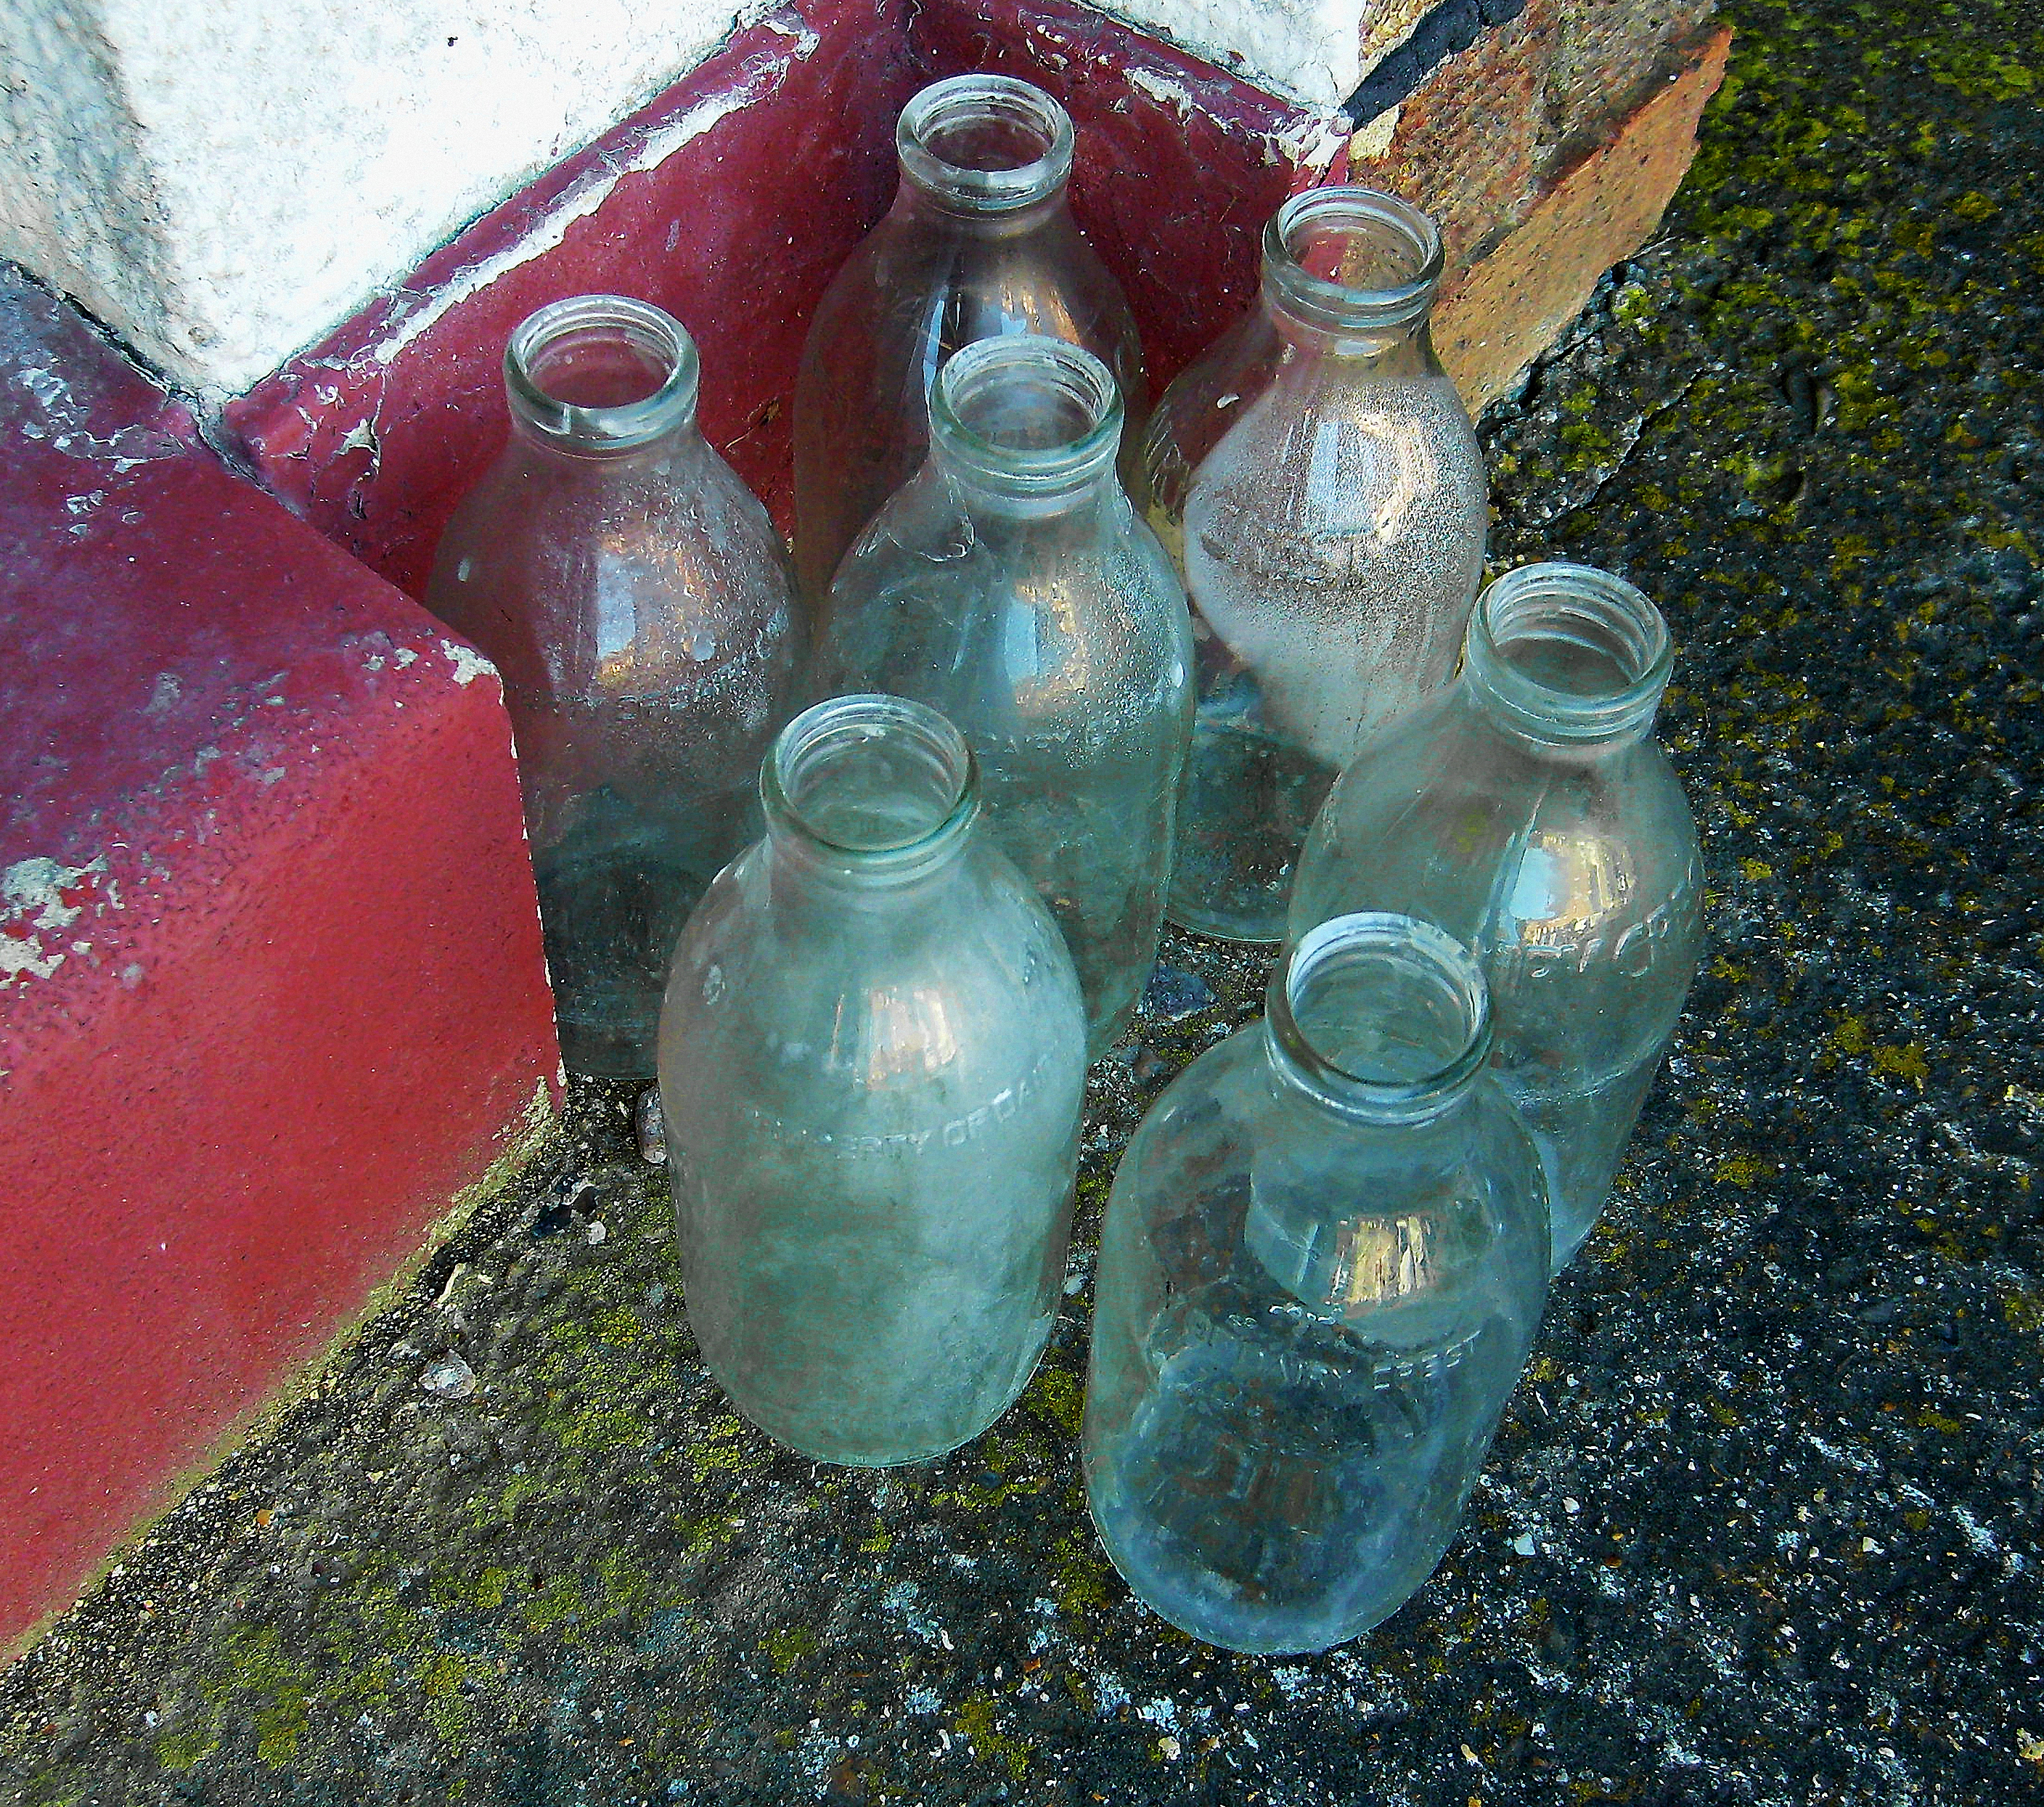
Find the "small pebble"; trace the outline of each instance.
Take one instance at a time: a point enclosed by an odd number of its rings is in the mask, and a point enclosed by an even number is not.
[[[586,1232],[588,1242],[592,1245],[602,1244],[606,1240],[609,1233],[606,1224],[601,1220],[594,1220],[589,1224]]]
[[[436,1398],[451,1400],[465,1398],[474,1394],[478,1383],[476,1373],[460,1355],[450,1351],[431,1362],[421,1374],[421,1383],[424,1389]]]
[[[667,1158],[663,1113],[658,1087],[649,1086],[640,1095],[635,1114],[635,1128],[639,1151],[643,1159],[652,1165],[663,1165]]]

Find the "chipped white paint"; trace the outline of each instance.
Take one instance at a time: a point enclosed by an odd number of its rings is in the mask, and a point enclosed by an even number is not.
[[[463,686],[478,679],[499,679],[494,664],[474,649],[459,642],[443,639],[439,642],[441,650],[450,663],[456,683]]]
[[[1193,110],[1193,98],[1183,85],[1170,79],[1143,69],[1135,68],[1128,71],[1129,84],[1176,110],[1181,117],[1189,117]]]
[[[23,418],[11,403],[6,412],[16,416],[18,431],[25,439],[43,443],[67,456],[94,461],[117,475],[153,459],[181,455],[187,448],[174,433],[140,422],[127,424],[106,438],[92,433],[90,410],[76,395],[60,360],[53,360],[52,348],[38,339],[32,326],[10,312],[0,312],[0,386],[21,388],[34,404],[34,413]],[[108,491],[99,490],[66,501],[71,513],[83,512],[105,499]],[[4,244],[5,182],[0,180],[0,244]],[[7,167],[4,141],[0,141],[0,176]],[[6,9],[0,7],[0,44],[4,44]]]
[[[0,875],[0,901],[4,901],[4,917],[39,932],[66,928],[84,912],[83,904],[66,904],[61,894],[104,879],[109,868],[104,854],[83,866],[73,869],[47,857],[33,857],[17,862]]]
[[[68,868],[53,859],[39,856],[17,861],[0,875],[0,985],[20,978],[49,978],[71,954],[86,952],[89,943],[71,939],[68,951],[50,946],[45,939],[70,928],[85,912],[85,902],[66,902],[64,894],[89,887],[100,890],[104,904],[119,908],[118,887],[107,879],[108,863],[102,854],[83,866]]]
[[[647,101],[717,48],[739,18],[734,0],[681,0],[655,8],[631,0],[365,0],[339,13],[327,0],[215,0],[209,6],[163,5],[161,0],[14,0],[0,10],[0,63],[9,67],[8,132],[0,137],[0,250],[74,296],[183,383],[213,396],[240,391],[362,305],[467,222]]]
[[[1101,9],[1183,47],[1204,60],[1233,71],[1274,94],[1325,110],[1339,106],[1389,52],[1402,44],[1433,0],[1109,0]]]

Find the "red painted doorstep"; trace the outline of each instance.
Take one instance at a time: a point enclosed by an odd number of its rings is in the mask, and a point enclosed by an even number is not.
[[[330,538],[417,596],[446,517],[504,440],[501,348],[517,320],[546,300],[606,287],[656,302],[683,320],[702,349],[704,426],[785,529],[790,521],[788,400],[807,321],[828,280],[893,198],[894,121],[903,102],[925,81],[976,67],[998,68],[1041,82],[1072,109],[1078,136],[1073,198],[1082,225],[1128,290],[1158,386],[1231,321],[1254,292],[1261,225],[1283,196],[1314,117],[1068,0],[798,0],[763,18],[639,114],[467,229],[398,288],[227,409],[227,423],[259,480]]]
[[[558,1067],[505,720],[493,677],[416,606],[218,464],[182,415],[49,296],[0,276],[0,1646],[71,1597],[110,1548],[166,1504],[174,1482],[337,1332],[501,1151]]]

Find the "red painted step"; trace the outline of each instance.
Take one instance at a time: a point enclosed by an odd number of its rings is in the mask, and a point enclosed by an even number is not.
[[[506,722],[494,673],[416,606],[217,462],[185,417],[60,303],[0,269],[0,1647],[74,1597],[93,1571],[266,1397],[332,1339],[546,1103],[558,1063]]]
[[[543,303],[588,290],[614,290],[658,303],[683,321],[701,350],[703,429],[786,529],[791,517],[788,403],[809,319],[830,277],[891,202],[897,182],[894,125],[901,106],[925,82],[980,67],[1037,81],[1067,105],[1077,129],[1073,199],[1081,224],[1130,294],[1157,389],[1237,316],[1255,290],[1262,226],[1288,191],[1295,150],[1313,136],[1316,117],[1071,0],[792,0],[762,17],[650,106],[471,225],[383,298],[227,408],[226,423],[263,483],[337,543],[412,594],[422,594],[435,544],[453,507],[504,443],[501,348],[518,320]]]

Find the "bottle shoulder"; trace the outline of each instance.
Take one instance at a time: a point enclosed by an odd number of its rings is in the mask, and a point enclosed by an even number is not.
[[[797,1083],[818,1074],[846,1085],[912,1086],[922,1079],[1040,1059],[1066,1079],[1083,1074],[1085,1027],[1076,975],[1056,927],[1020,875],[981,836],[952,867],[928,882],[861,896],[852,886],[820,884],[792,874],[769,840],[757,843],[715,880],[685,929],[671,967],[665,1011],[676,1038],[698,1048],[772,1051],[769,1067]]]
[[[689,696],[718,689],[732,700],[785,688],[794,638],[793,586],[785,547],[762,506],[729,468],[705,448],[685,471],[645,468],[619,482],[556,481],[546,469],[514,460],[492,472],[463,504],[441,539],[426,600],[429,609],[471,637],[500,666],[509,692],[559,703]]]
[[[835,679],[944,674],[961,686],[1035,685],[1045,693],[1062,684],[1096,698],[1128,686],[1189,686],[1192,636],[1181,588],[1161,548],[1118,493],[1109,507],[1074,521],[1015,521],[975,511],[927,474],[887,507],[848,556],[832,588],[828,668]]]
[[[1517,1117],[1489,1078],[1449,1121],[1421,1128],[1362,1128],[1324,1113],[1291,1109],[1272,1090],[1254,1025],[1204,1056],[1169,1087],[1124,1155],[1110,1206],[1111,1234],[1171,1251],[1193,1245],[1209,1249],[1216,1278],[1237,1293],[1354,1332],[1399,1342],[1433,1334],[1443,1315],[1493,1310],[1508,1294],[1535,1317],[1545,1283],[1548,1231],[1544,1183],[1539,1158]]]

